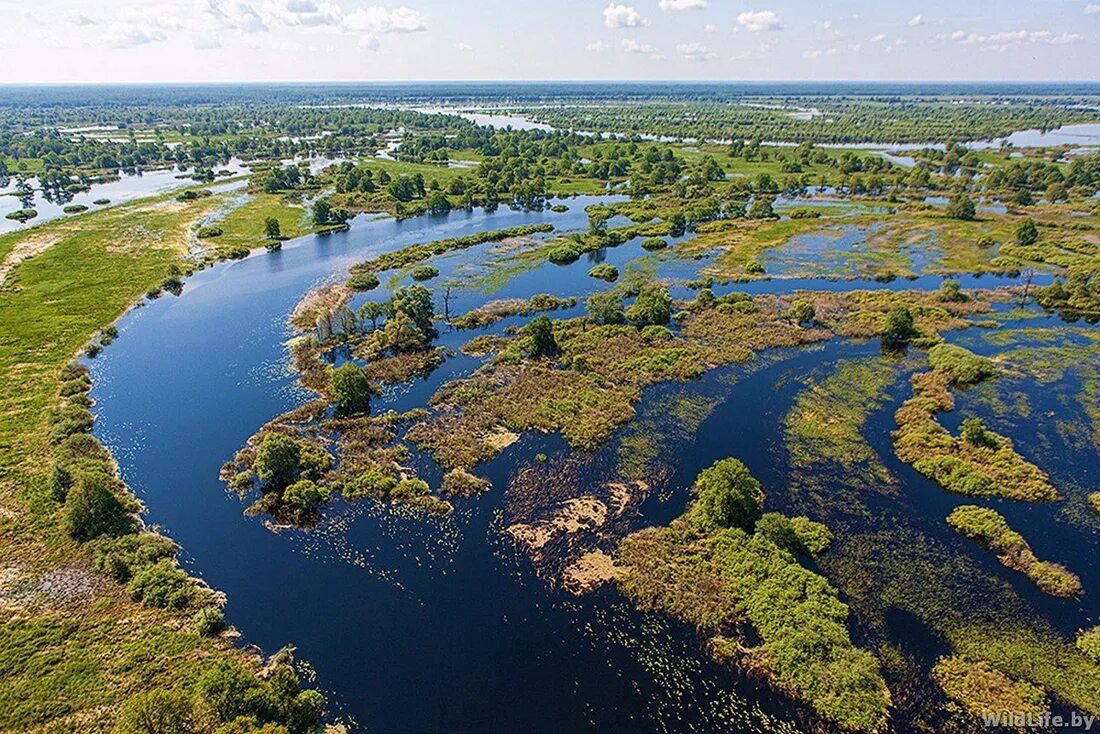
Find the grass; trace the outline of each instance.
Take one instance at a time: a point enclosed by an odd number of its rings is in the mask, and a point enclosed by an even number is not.
[[[212,248],[217,259],[245,252],[272,243],[265,235],[265,222],[268,217],[273,217],[279,222],[281,239],[292,239],[318,230],[310,222],[308,213],[302,205],[289,201],[280,195],[259,192],[249,194],[247,200],[239,206],[233,207],[221,215],[217,215],[217,224],[222,230],[222,235],[204,241],[204,244]]]
[[[221,638],[200,638],[179,614],[144,606],[129,599],[122,587],[94,572],[89,552],[70,539],[60,526],[57,502],[50,495],[48,476],[52,453],[48,437],[48,415],[57,398],[62,369],[96,331],[115,321],[145,290],[157,286],[187,252],[191,227],[215,207],[214,196],[180,204],[169,194],[45,224],[1,240],[6,251],[34,240],[52,244],[13,269],[0,292],[0,563],[18,577],[15,585],[27,593],[7,595],[6,622],[0,628],[0,730],[24,730],[48,726],[53,730],[103,731],[109,729],[119,704],[138,691],[186,683],[224,656],[245,657]],[[53,597],[40,590],[58,574],[81,580],[73,593]]]
[[[932,678],[950,698],[962,704],[966,710],[975,715],[1007,713],[1023,713],[1040,714],[1048,710],[1048,702],[1043,690],[1025,681],[1014,680],[983,661],[972,661],[953,656],[941,659],[932,670]]]

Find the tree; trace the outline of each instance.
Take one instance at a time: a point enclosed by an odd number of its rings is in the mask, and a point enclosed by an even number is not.
[[[267,217],[265,220],[265,231],[267,239],[276,240],[281,239],[281,229],[279,221],[274,217]]]
[[[621,297],[613,291],[594,293],[586,301],[586,312],[589,319],[598,324],[619,324],[625,322],[624,308]]]
[[[626,312],[626,319],[638,326],[667,324],[671,316],[672,299],[667,290],[659,284],[650,284],[642,287],[636,298],[634,303]]]
[[[299,470],[301,457],[301,448],[298,441],[291,437],[280,433],[268,433],[260,441],[253,464],[253,469],[262,481],[278,484],[289,484],[296,477]]]
[[[239,717],[254,717],[266,721],[271,718],[271,707],[264,690],[257,678],[238,661],[231,659],[221,659],[200,676],[197,685],[197,696],[200,703],[218,721],[224,723],[232,722]]]
[[[330,204],[324,199],[318,199],[313,203],[312,212],[312,219],[315,226],[323,226],[329,224],[332,216],[332,209]]]
[[[431,292],[423,286],[413,285],[397,290],[391,298],[390,305],[391,310],[394,314],[403,313],[412,321],[418,330],[428,339],[434,338],[436,332],[433,325],[434,313],[434,305],[432,301]]]
[[[181,691],[160,689],[154,689],[149,691],[141,692],[131,697],[123,704],[115,730],[116,734],[193,734],[196,730],[193,720],[192,704],[188,696]]]
[[[812,304],[803,300],[796,300],[791,305],[786,314],[788,320],[793,323],[800,325],[806,323],[813,322],[816,317],[816,312]]]
[[[985,427],[983,421],[979,418],[976,417],[963,420],[961,427],[961,434],[964,441],[974,446],[985,448],[996,449],[998,445],[995,439]]]
[[[308,511],[314,510],[319,505],[328,501],[330,494],[328,490],[307,479],[303,479],[296,482],[287,487],[283,494],[283,500],[303,510]]]
[[[378,325],[378,319],[385,315],[388,310],[387,305],[381,302],[373,301],[367,301],[358,309],[358,316],[361,323],[367,320],[371,322],[372,330],[377,329]]]
[[[346,414],[368,412],[372,396],[376,395],[376,390],[361,368],[352,362],[347,362],[333,371],[330,386],[330,392],[340,411]]]
[[[908,308],[904,306],[896,306],[887,313],[883,330],[881,334],[881,342],[888,347],[896,347],[909,341],[915,333],[913,318]]]
[[[739,528],[751,530],[760,514],[764,498],[762,487],[740,460],[728,458],[717,461],[698,475],[693,490],[696,496],[690,515],[693,522],[701,531],[708,532],[722,528]]]
[[[433,191],[428,197],[426,201],[427,208],[429,213],[435,215],[441,215],[450,213],[452,206],[447,196],[439,191]]]
[[[1035,243],[1039,237],[1039,233],[1034,220],[1029,217],[1017,226],[1015,235],[1017,243],[1022,246],[1029,246]]]
[[[748,210],[747,217],[751,219],[774,219],[778,217],[773,208],[773,201],[771,197],[763,196],[756,196]]]
[[[68,492],[65,503],[63,519],[66,530],[74,539],[84,542],[101,536],[118,537],[133,531],[135,522],[116,492],[117,480],[100,471],[93,471],[79,475],[74,486]]]
[[[674,237],[680,237],[684,235],[686,231],[686,220],[684,216],[681,212],[675,212],[669,219],[669,234]]]
[[[946,208],[945,212],[948,217],[959,220],[970,221],[975,218],[976,211],[974,203],[964,193],[956,193],[950,200]]]
[[[554,335],[551,320],[544,314],[531,321],[528,327],[529,337],[528,355],[534,358],[547,358],[557,356],[560,352],[560,348],[557,343]]]

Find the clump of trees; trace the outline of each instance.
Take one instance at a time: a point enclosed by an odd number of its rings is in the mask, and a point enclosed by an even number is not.
[[[759,481],[754,478],[742,462],[732,457],[717,461],[699,474],[693,488],[695,497],[689,518],[700,531],[707,532],[722,528],[739,528],[751,531],[760,515],[764,494]]]
[[[896,349],[907,343],[917,334],[912,314],[908,307],[900,305],[892,308],[887,312],[880,338],[884,347]]]

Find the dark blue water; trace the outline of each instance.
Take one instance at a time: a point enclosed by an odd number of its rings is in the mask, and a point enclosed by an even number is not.
[[[131,488],[149,506],[147,517],[182,545],[189,569],[228,595],[227,619],[269,654],[290,642],[313,665],[336,713],[372,731],[438,732],[685,731],[766,731],[778,721],[805,722],[805,712],[732,671],[710,665],[695,633],[657,617],[637,614],[609,588],[578,600],[553,588],[501,532],[515,512],[516,473],[541,453],[551,457],[541,472],[552,471],[572,455],[559,435],[527,435],[477,472],[492,480],[494,490],[481,498],[458,502],[455,514],[443,519],[408,518],[374,503],[336,504],[318,529],[275,532],[242,513],[242,502],[219,482],[218,470],[259,426],[307,398],[286,368],[287,315],[307,289],[343,276],[349,264],[413,243],[549,220],[563,232],[587,226],[583,207],[596,199],[569,199],[569,212],[457,212],[442,218],[356,220],[349,232],[297,240],[284,248],[202,271],[189,280],[181,297],[162,297],[123,318],[120,337],[92,364],[98,435],[111,447]],[[682,513],[693,476],[719,457],[739,456],[766,485],[771,509],[807,511],[788,498],[781,425],[803,374],[839,358],[873,355],[878,346],[836,341],[817,349],[777,353],[748,365],[716,371],[689,385],[663,385],[648,391],[638,413],[661,424],[660,399],[680,390],[712,403],[715,409],[697,431],[669,432],[661,454],[669,472],[615,533],[666,521]],[[644,252],[635,240],[567,266],[540,265],[491,293],[470,290],[456,296],[455,314],[498,296],[581,295],[609,286],[586,275],[600,257],[623,268],[641,258],[672,262]],[[388,389],[379,409],[422,405],[444,379],[472,372],[480,361],[457,355],[429,378]],[[955,542],[939,522],[955,499],[918,477],[905,479],[936,504],[912,495],[895,511]],[[937,287],[939,277],[885,284],[787,279],[729,286],[752,292],[781,292],[798,288]],[[585,461],[578,489],[594,491],[613,475],[622,435]],[[491,244],[439,259],[437,288],[457,269],[496,255]],[[1026,534],[1044,559],[1068,560],[1044,539],[1062,531],[1058,519],[1048,515]],[[444,331],[440,343],[455,349],[477,332]],[[886,440],[879,453],[889,454],[887,421],[881,417],[872,429]],[[982,554],[958,542],[959,553]],[[521,323],[517,317],[489,328]],[[386,287],[365,297],[385,297]]]

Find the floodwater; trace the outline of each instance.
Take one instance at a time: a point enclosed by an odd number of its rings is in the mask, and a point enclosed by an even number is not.
[[[500,210],[404,220],[356,218],[347,232],[301,238],[276,251],[214,266],[189,279],[181,296],[161,298],[131,312],[119,323],[121,334],[92,364],[97,434],[112,449],[126,481],[148,507],[147,517],[183,546],[187,568],[227,594],[226,619],[268,654],[291,642],[317,672],[317,685],[329,696],[333,713],[369,731],[600,732],[773,731],[785,721],[795,731],[806,729],[807,713],[751,679],[710,663],[697,634],[660,616],[639,614],[610,587],[577,599],[549,584],[502,532],[519,468],[537,466],[536,453],[549,457],[536,471],[551,472],[577,458],[557,434],[529,434],[476,471],[494,484],[485,496],[456,502],[456,513],[446,518],[411,518],[372,501],[334,504],[316,529],[274,531],[242,513],[243,505],[218,479],[219,469],[260,425],[308,398],[288,370],[286,318],[309,288],[344,277],[351,264],[409,244],[540,222],[552,222],[560,232],[586,228],[584,207],[600,198],[565,199],[566,213]],[[959,501],[895,460],[889,445],[893,409],[905,398],[911,364],[899,366],[889,405],[871,415],[866,430],[878,455],[901,480],[900,495],[865,500],[882,511],[869,527],[840,522],[846,508],[824,509],[793,490],[783,442],[783,419],[808,377],[826,375],[841,359],[879,360],[878,345],[836,340],[811,349],[771,352],[746,365],[715,370],[693,383],[660,385],[646,391],[635,421],[594,454],[580,457],[579,491],[595,488],[616,476],[616,463],[633,431],[649,430],[661,440],[656,456],[664,478],[625,521],[629,530],[666,522],[683,512],[694,475],[719,457],[736,456],[744,461],[766,487],[768,509],[807,514],[856,532],[873,532],[890,518],[910,524],[1006,584],[1066,634],[1097,615],[1094,602],[1050,600],[987,554],[950,533],[941,520]],[[679,276],[690,266],[645,252],[636,240],[565,266],[541,264],[499,284],[459,292],[451,308],[459,313],[493,298],[549,293],[580,296],[609,286],[586,275],[594,262],[615,262],[621,270],[649,257]],[[1055,508],[1022,506],[1005,511],[1044,559],[1066,562],[1094,589],[1100,572],[1082,561],[1098,551],[1096,531],[1068,525]],[[995,426],[1058,477],[1098,478],[1097,453],[1080,448],[1054,456],[1041,452],[1042,441],[1058,440],[1054,422],[1020,425],[1000,417]],[[374,410],[421,406],[444,379],[468,374],[480,361],[458,354],[429,377],[387,389]],[[937,287],[938,276],[908,283],[779,279],[725,287],[754,292],[786,292],[800,288]],[[507,253],[491,243],[433,260],[442,273],[429,287],[477,273]],[[710,407],[699,425],[680,426],[666,406],[676,400],[697,400]],[[923,649],[926,664],[931,640],[918,623],[892,632],[905,645]],[[455,349],[478,332],[445,331],[439,343]],[[421,475],[435,485],[442,473],[416,455]],[[860,615],[853,616],[856,640],[872,639],[871,629]],[[894,715],[900,731],[914,730],[905,711]],[[841,491],[847,480],[839,473],[822,479]],[[492,325],[494,332],[525,321],[517,316]],[[976,328],[963,335],[990,351]],[[383,286],[368,297],[384,298],[390,285],[383,274]],[[967,414],[972,402],[964,397],[954,415]],[[1057,387],[1043,386],[1050,400],[1057,400]]]

